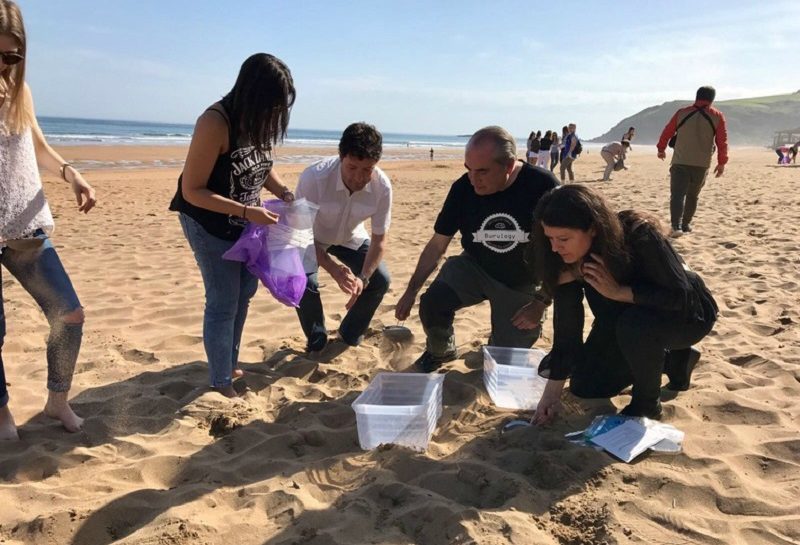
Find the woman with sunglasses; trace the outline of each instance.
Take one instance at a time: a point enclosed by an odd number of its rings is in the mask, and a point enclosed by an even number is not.
[[[209,366],[209,386],[228,397],[238,396],[231,381],[243,373],[237,367],[240,341],[250,300],[257,290],[257,278],[246,269],[243,263],[223,259],[222,255],[234,245],[248,222],[264,225],[275,223],[279,218],[259,205],[263,186],[287,202],[295,198],[273,170],[272,149],[285,136],[295,95],[294,85],[289,69],[279,58],[260,52],[244,61],[233,89],[219,101],[211,106],[198,118],[186,160],[170,210],[178,211],[181,225],[198,264],[204,283],[206,300],[203,325],[203,339]]]
[[[70,280],[49,238],[54,226],[53,218],[43,191],[37,164],[70,184],[76,197],[79,211],[86,213],[96,205],[95,191],[75,169],[48,145],[36,120],[31,92],[25,81],[26,38],[22,16],[17,5],[9,0],[0,0],[0,264],[11,273],[40,306],[50,325],[46,354],[48,398],[44,410],[47,416],[59,420],[68,431],[75,432],[81,429],[83,420],[74,413],[68,402],[68,394],[81,343],[84,318],[83,310]],[[0,352],[0,439],[18,439],[17,429],[8,405],[9,399],[2,359]],[[6,327],[2,298],[2,281],[0,277],[0,351],[5,337]]]
[[[701,278],[687,267],[668,241],[655,219],[633,211],[613,212],[600,194],[575,183],[557,188],[541,198],[534,213],[533,244],[537,274],[554,301],[554,333],[553,348],[540,365],[539,374],[549,379],[533,421],[545,424],[556,415],[565,379],[570,378],[570,390],[576,396],[586,398],[607,398],[617,395],[626,387],[633,385],[631,403],[620,412],[626,416],[661,417],[660,392],[663,373],[670,379],[667,388],[676,391],[689,389],[692,371],[701,353],[691,346],[709,334],[717,318],[717,306]],[[589,335],[584,342],[584,297],[588,303],[594,319]]]

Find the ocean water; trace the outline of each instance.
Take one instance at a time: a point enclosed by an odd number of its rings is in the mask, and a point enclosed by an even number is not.
[[[189,145],[194,125],[129,121],[52,117],[42,116],[37,119],[48,141],[55,145],[101,145],[118,146]],[[399,133],[383,132],[384,152],[382,161],[419,159],[430,148],[435,149],[435,159],[448,160],[463,158],[463,148],[469,138],[469,134],[453,135],[438,135],[415,133]],[[337,147],[342,131],[289,128],[284,145],[299,148]],[[80,168],[97,169],[108,168],[181,167],[183,160],[161,162],[123,161],[109,162],[84,160],[75,164]],[[309,164],[323,157],[312,153],[301,153],[290,155],[277,153],[276,163],[292,163]],[[523,157],[526,147],[526,138],[517,137],[518,156]],[[584,142],[584,149],[589,150],[600,146]]]
[[[128,121],[51,117],[43,117],[38,118],[41,127],[49,142],[59,145],[103,144],[110,145],[184,145],[189,143],[194,125]],[[384,145],[395,147],[463,147],[469,136],[390,133],[383,133]],[[294,146],[337,146],[342,131],[289,128],[284,144]]]

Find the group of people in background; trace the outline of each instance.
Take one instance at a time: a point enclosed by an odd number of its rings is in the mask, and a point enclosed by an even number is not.
[[[395,307],[395,318],[404,321],[457,233],[463,252],[448,258],[419,299],[419,317],[426,336],[425,349],[414,363],[419,371],[432,372],[457,356],[453,322],[457,311],[488,300],[491,307],[490,345],[529,348],[540,338],[544,309],[554,304],[554,346],[539,370],[549,381],[535,421],[546,424],[557,415],[565,379],[572,377],[570,389],[580,397],[609,397],[632,385],[634,394],[623,414],[658,418],[662,412],[658,394],[664,372],[673,390],[687,389],[699,354],[692,346],[712,330],[717,306],[699,276],[689,270],[667,240],[656,219],[634,211],[615,212],[598,192],[577,184],[562,186],[552,172],[559,162],[561,179],[575,180],[571,167],[583,148],[572,123],[561,132],[531,133],[526,162],[518,161],[515,138],[501,126],[484,127],[473,134],[465,147],[465,173],[451,185],[413,272]],[[297,313],[311,355],[333,342],[357,347],[389,287],[390,276],[383,258],[387,249],[393,197],[391,179],[377,166],[382,156],[382,135],[373,125],[351,123],[342,133],[337,154],[306,167],[294,192],[282,180],[274,168],[274,148],[285,137],[296,92],[289,66],[273,55],[258,53],[244,61],[232,90],[200,114],[170,208],[175,213],[204,282],[203,342],[209,366],[209,386],[226,397],[239,396],[233,382],[245,374],[237,367],[241,336],[258,281],[242,263],[223,259],[248,224],[274,225],[280,218],[260,205],[263,189],[287,203],[302,198],[319,206],[313,229],[317,263],[349,298],[336,338],[329,338],[319,291],[318,270],[307,270],[308,283]],[[31,93],[24,81],[26,43],[21,14],[13,1],[0,0],[0,196],[0,262],[38,302],[50,323],[47,351],[49,397],[44,411],[74,433],[83,424],[66,400],[82,340],[83,308],[49,238],[53,225],[36,162],[71,185],[81,212],[89,212],[97,202],[94,189],[47,144],[36,121]],[[724,118],[710,106],[709,88],[701,88],[694,106],[676,113],[659,141],[659,158],[673,133],[678,134],[672,168],[673,199],[671,205],[673,228],[688,229],[710,156],[701,137],[713,129],[720,154],[718,177],[725,165]],[[17,435],[0,357],[0,439],[14,439]],[[583,338],[584,297],[596,318],[587,340]],[[0,350],[6,333],[0,292]],[[633,128],[619,145],[629,148]]]
[[[527,141],[527,150],[526,155],[528,163],[555,172],[555,167],[560,164],[560,178],[562,182],[566,181],[567,174],[570,182],[574,181],[574,173],[571,166],[582,152],[582,145],[575,131],[577,127],[573,122],[562,128],[560,138],[557,131],[553,130],[546,131],[543,137],[541,131],[531,131]]]

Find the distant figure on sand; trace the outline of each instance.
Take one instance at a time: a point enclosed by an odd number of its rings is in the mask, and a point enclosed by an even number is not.
[[[781,165],[788,164],[791,162],[790,149],[789,147],[784,145],[779,147],[775,149],[775,151],[778,157],[778,164]]]
[[[430,151],[430,161],[433,161],[434,159],[434,150],[431,146]]]
[[[565,174],[568,173],[569,177],[569,181],[574,181],[574,174],[572,168],[573,163],[577,158],[581,151],[580,141],[576,133],[576,124],[572,123],[568,125],[568,130],[563,142],[563,147],[561,153],[561,157],[560,178],[563,183],[565,180]]]
[[[541,318],[548,301],[539,292],[525,261],[525,251],[529,244],[534,209],[541,196],[559,184],[553,174],[518,161],[515,138],[501,127],[492,126],[481,129],[471,136],[465,151],[466,173],[452,185],[434,225],[434,234],[423,250],[407,287],[397,304],[395,312],[397,320],[404,320],[409,316],[417,295],[438,264],[456,233],[460,233],[463,252],[447,259],[435,279],[420,299],[419,315],[426,334],[426,349],[414,364],[423,372],[431,372],[457,357],[453,323],[456,311],[489,300],[491,307],[491,345],[529,348],[540,336]]]
[[[635,127],[631,126],[623,135],[621,138],[620,143],[622,143],[626,141],[630,144],[634,138],[635,136]]]
[[[657,144],[658,158],[665,159],[667,146],[674,147],[670,170],[670,203],[671,237],[677,237],[692,231],[691,223],[697,207],[700,192],[705,183],[715,146],[717,150],[717,164],[714,170],[716,177],[722,176],[728,159],[728,150],[726,120],[722,113],[711,106],[715,98],[715,88],[705,85],[697,90],[696,99],[693,105],[678,110],[666,125]]]
[[[554,129],[551,133],[552,143],[550,149],[550,165],[549,170],[553,172],[559,161],[560,149],[560,145],[561,141],[557,133]]]
[[[570,392],[581,398],[603,398],[615,396],[632,384],[632,401],[621,411],[623,415],[659,418],[662,412],[660,398],[662,373],[669,378],[668,389],[679,391],[689,389],[692,371],[701,353],[691,346],[709,334],[718,315],[716,303],[699,276],[690,271],[662,233],[655,219],[633,211],[614,212],[599,193],[581,185],[567,185],[551,191],[541,199],[535,213],[533,245],[537,275],[554,301],[554,334],[552,351],[540,362],[539,373],[548,380],[534,419],[539,424],[551,421],[558,411],[564,382],[570,377]],[[591,309],[593,320],[589,334],[584,341],[584,297]]]
[[[339,143],[339,154],[319,161],[306,168],[300,176],[297,188],[297,198],[304,198],[320,206],[313,228],[318,264],[334,279],[341,291],[350,297],[346,305],[347,311],[338,329],[339,340],[350,346],[359,346],[375,312],[389,288],[390,276],[383,258],[386,248],[386,236],[391,222],[392,190],[390,179],[377,165],[382,155],[382,135],[374,126],[364,123],[353,123],[344,130]],[[328,342],[317,271],[308,271],[308,283],[297,313],[307,340],[307,352],[321,351]],[[371,238],[363,224],[368,218],[371,224]],[[331,256],[337,258],[341,263],[334,261]]]
[[[530,134],[528,142],[527,162],[532,165],[536,164],[538,160],[538,156],[541,145],[540,139],[541,137],[541,131],[537,131]]]
[[[179,221],[199,267],[205,288],[205,306],[203,324],[203,340],[209,366],[209,382],[212,388],[230,398],[238,395],[232,384],[234,378],[243,374],[238,365],[240,342],[250,301],[257,289],[258,279],[247,270],[244,263],[221,258],[238,239],[248,222],[264,225],[276,223],[279,218],[261,206],[260,195],[264,187],[286,202],[295,198],[273,169],[272,148],[285,137],[295,96],[293,80],[289,68],[279,59],[267,53],[257,53],[244,61],[234,86],[228,94],[208,108],[197,120],[185,164],[169,210],[179,212]]]
[[[78,432],[84,421],[74,413],[68,402],[68,396],[83,335],[84,312],[71,282],[49,237],[54,227],[54,219],[44,194],[39,172],[40,166],[70,185],[76,199],[79,212],[88,213],[96,204],[95,192],[78,171],[48,145],[36,119],[31,91],[24,79],[27,50],[26,35],[21,12],[16,4],[7,0],[0,1],[0,265],[0,350],[3,345],[6,329],[2,287],[2,267],[6,268],[37,303],[47,318],[50,327],[46,351],[48,397],[43,411],[46,416],[59,420],[69,432]],[[0,351],[0,439],[18,439],[18,433],[9,405],[9,396],[2,355]],[[35,365],[34,361],[24,361],[27,368]],[[64,86],[78,83],[61,81]]]
[[[551,131],[547,131],[544,136],[540,140],[540,148],[536,165],[542,168],[547,169],[550,158],[550,150],[553,144],[552,133]]]
[[[611,173],[615,170],[622,170],[626,154],[630,146],[629,142],[627,140],[623,140],[621,144],[616,142],[609,143],[602,148],[601,152],[601,156],[606,162],[606,167],[603,176],[602,181],[607,181],[611,180]]]

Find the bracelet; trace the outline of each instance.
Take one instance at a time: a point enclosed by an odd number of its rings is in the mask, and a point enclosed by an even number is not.
[[[72,165],[68,162],[63,162],[60,166],[60,175],[63,180],[69,182],[66,177],[66,168],[68,167],[72,167]]]
[[[246,216],[248,206],[247,205],[243,205],[243,211],[242,218],[246,220],[247,219]]]

